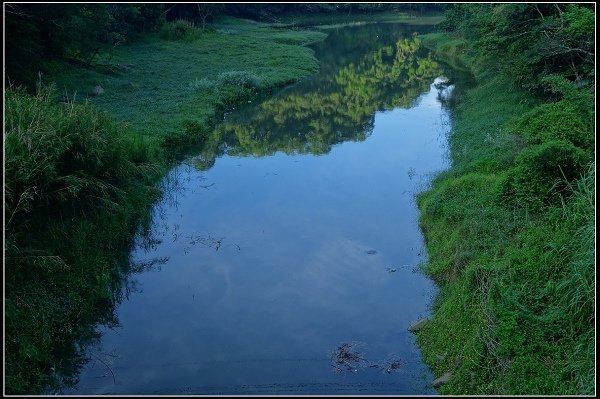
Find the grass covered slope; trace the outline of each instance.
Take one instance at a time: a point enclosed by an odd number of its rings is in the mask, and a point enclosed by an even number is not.
[[[431,189],[419,196],[420,222],[426,238],[429,255],[426,271],[437,281],[441,288],[432,319],[417,336],[426,360],[437,376],[452,371],[453,378],[439,389],[444,394],[594,394],[594,368],[595,239],[594,110],[593,94],[586,90],[579,90],[557,78],[546,83],[557,93],[558,102],[543,103],[519,88],[501,74],[486,73],[476,57],[465,57],[466,42],[449,35],[438,34],[422,37],[426,44],[465,65],[474,66],[478,83],[458,99],[453,111],[453,131],[450,137],[451,168],[433,180]]]
[[[75,92],[79,98],[86,97],[95,105],[120,121],[129,123],[133,131],[147,135],[161,135],[173,138],[184,133],[194,136],[202,133],[215,114],[242,101],[249,101],[259,93],[267,93],[308,76],[318,69],[318,63],[309,48],[303,45],[325,38],[325,34],[313,31],[280,30],[263,23],[253,21],[222,17],[212,28],[204,31],[192,26],[182,28],[195,34],[181,34],[182,40],[173,40],[171,35],[157,35],[140,42],[117,49],[96,68],[63,68],[56,64],[57,72],[49,78],[56,82],[60,91],[66,91],[71,97]],[[99,84],[105,92],[97,96],[90,95],[92,89]]]

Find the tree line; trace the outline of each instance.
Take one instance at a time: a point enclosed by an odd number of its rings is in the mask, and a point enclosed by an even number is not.
[[[544,81],[553,75],[559,75],[579,86],[592,85],[594,77],[595,15],[594,4],[565,4],[561,3],[525,4],[512,4],[455,4],[448,8],[443,26],[448,31],[456,32],[473,44],[473,50],[477,55],[487,59],[488,63],[496,65],[509,76],[513,77],[523,87],[537,91],[544,85]]]
[[[219,15],[228,15],[270,21],[279,21],[278,17],[284,14],[295,13],[309,14],[328,13],[338,13],[355,14],[388,11],[406,11],[415,12],[438,11],[440,6],[433,4],[389,4],[385,3],[315,4],[223,4],[192,3],[180,4],[42,4],[24,4],[7,4],[5,8],[6,37],[5,41],[6,75],[7,84],[14,82],[27,85],[33,89],[39,73],[48,68],[47,62],[58,59],[77,63],[92,64],[98,55],[115,47],[135,40],[146,34],[155,32],[168,21],[185,20],[203,29]]]

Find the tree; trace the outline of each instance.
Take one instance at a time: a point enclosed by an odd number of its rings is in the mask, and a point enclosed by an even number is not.
[[[197,6],[198,12],[202,26],[202,30],[205,30],[206,24],[208,19],[213,16],[219,14],[223,12],[225,8],[223,4],[216,4],[198,3]]]

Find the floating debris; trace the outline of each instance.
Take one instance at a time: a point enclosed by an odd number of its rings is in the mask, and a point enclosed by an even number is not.
[[[396,355],[391,355],[385,360],[379,361],[375,363],[368,366],[370,368],[376,368],[382,371],[383,373],[390,374],[394,372],[398,372],[401,368],[401,366],[406,363],[398,356]]]
[[[361,351],[365,345],[364,343],[356,342],[351,342],[349,343],[343,343],[334,350],[331,354],[331,365],[334,371],[339,373],[344,371],[357,372],[359,368],[363,368],[366,362]]]
[[[375,250],[368,250],[366,251],[365,252],[365,253],[370,255],[375,254],[378,252]]]
[[[193,234],[187,237],[190,239],[189,244],[194,245],[199,243],[205,246],[214,247],[218,251],[222,244],[222,241],[227,237],[223,237],[217,238],[210,236],[212,235],[203,236]]]
[[[395,355],[391,355],[388,359],[377,364],[381,371],[387,374],[390,374],[394,372],[398,372],[401,368],[401,366],[405,363],[399,356]]]
[[[155,269],[160,270],[162,265],[166,264],[170,257],[163,257],[161,258],[155,258],[145,261],[135,262],[131,261],[129,266],[130,268],[130,272],[135,273],[140,273],[149,271]]]
[[[339,345],[335,350],[330,353],[332,370],[337,373],[344,372],[356,372],[362,369],[369,368],[375,368],[380,370],[384,373],[389,374],[399,371],[405,362],[398,355],[390,354],[387,359],[375,362],[366,360],[363,354],[363,349],[367,344],[360,342],[347,342]]]
[[[387,267],[387,271],[391,273],[395,272],[398,270],[395,268]]]

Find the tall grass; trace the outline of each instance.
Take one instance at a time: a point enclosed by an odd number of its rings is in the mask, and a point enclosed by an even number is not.
[[[114,285],[119,279],[136,222],[157,195],[154,183],[164,170],[158,145],[149,140],[134,135],[88,104],[57,103],[55,90],[51,87],[41,87],[33,97],[18,88],[9,87],[5,94],[6,105],[5,166],[5,289],[6,357],[5,370],[7,394],[32,394],[72,377],[77,363],[57,364],[58,353],[78,353],[76,343],[93,336],[93,326],[103,312],[110,318],[115,299]]]
[[[569,355],[567,370],[571,375],[576,385],[576,391],[588,395],[594,394],[595,362],[595,265],[595,163],[591,163],[584,176],[569,187],[572,192],[572,198],[565,207],[565,216],[571,219],[575,227],[572,237],[565,247],[559,249],[569,261],[566,266],[566,276],[556,285],[561,298],[561,305],[565,314],[570,314],[573,321],[572,330],[574,337],[575,348]]]
[[[48,215],[52,217],[87,208],[92,211],[108,207],[113,209],[124,196],[122,187],[142,181],[146,175],[158,172],[152,164],[156,159],[148,143],[142,144],[143,138],[130,136],[122,127],[111,121],[108,115],[95,111],[90,104],[56,104],[56,93],[52,87],[42,89],[32,98],[19,89],[9,89],[6,94],[6,135],[5,139],[6,159],[6,210],[9,229],[24,218],[35,216]]]

